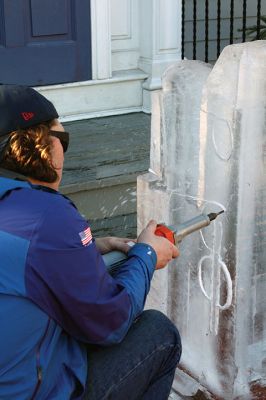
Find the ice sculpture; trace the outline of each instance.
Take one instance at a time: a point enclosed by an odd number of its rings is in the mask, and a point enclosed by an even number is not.
[[[214,67],[195,61],[183,61],[170,67],[164,74],[162,91],[154,95],[153,104],[150,172],[138,178],[138,229],[142,228],[151,217],[169,224],[177,224],[203,212],[226,210],[221,218],[208,227],[187,237],[180,245],[181,256],[166,269],[156,272],[147,306],[156,307],[169,315],[179,328],[183,341],[183,353],[181,369],[177,373],[174,386],[180,395],[191,396],[199,391],[213,394],[224,400],[257,398],[252,393],[253,382],[262,387],[266,382],[266,173],[266,41],[259,41],[226,47]]]

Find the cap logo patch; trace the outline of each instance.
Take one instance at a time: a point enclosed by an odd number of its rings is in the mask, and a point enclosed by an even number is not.
[[[31,112],[22,112],[21,114],[24,120],[27,121],[33,118],[35,114]]]

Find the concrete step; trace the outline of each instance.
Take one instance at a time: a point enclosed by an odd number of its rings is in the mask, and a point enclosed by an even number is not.
[[[121,235],[124,223],[125,232],[131,236],[136,230],[136,180],[137,176],[147,171],[149,167],[150,129],[150,115],[142,113],[133,113],[124,115],[98,118],[64,123],[64,127],[70,134],[70,146],[65,158],[65,165],[61,187],[61,192],[71,198],[85,217],[90,220],[95,227],[95,231],[99,234],[111,232],[115,235],[114,226]]]

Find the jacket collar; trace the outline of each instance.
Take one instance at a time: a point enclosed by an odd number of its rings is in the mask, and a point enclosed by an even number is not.
[[[41,185],[34,185],[27,181],[27,179],[25,176],[15,172],[0,167],[0,200],[9,192],[16,189],[25,188],[30,188],[47,192],[59,195],[65,198],[76,208],[75,204],[66,196],[55,190]]]
[[[26,178],[21,175],[15,173],[11,171],[3,170],[5,169],[0,168],[0,200],[4,197],[6,193],[12,190],[22,188],[30,188],[31,186],[29,182],[27,182]],[[23,180],[21,180],[21,177],[23,177]]]

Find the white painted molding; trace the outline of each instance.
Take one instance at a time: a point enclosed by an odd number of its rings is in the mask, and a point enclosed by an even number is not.
[[[110,10],[110,0],[91,0],[91,26],[92,34],[91,32],[92,42],[92,75],[93,79],[107,79],[112,76],[111,53],[111,30],[110,17],[111,19]]]
[[[142,111],[143,98],[142,97],[142,85],[147,76],[143,71],[137,70],[122,71],[114,72],[112,78],[106,79],[77,82],[71,83],[37,87],[35,89],[51,101],[55,106],[62,122],[92,118],[110,115],[115,115],[134,112],[138,112]]]
[[[138,62],[140,54],[139,45],[139,31],[140,27],[139,8],[139,0],[111,0],[111,22],[112,44],[112,71],[119,71],[133,69],[138,69]]]
[[[140,33],[140,51],[139,68],[150,75],[149,79],[144,83],[144,89],[149,90],[156,90],[161,88],[161,77],[166,68],[173,63],[181,60],[181,0],[149,0],[140,0],[140,18],[141,22]]]
[[[132,23],[131,19],[132,13],[132,0],[111,0],[111,34],[112,40],[120,40],[131,39],[132,35]]]

